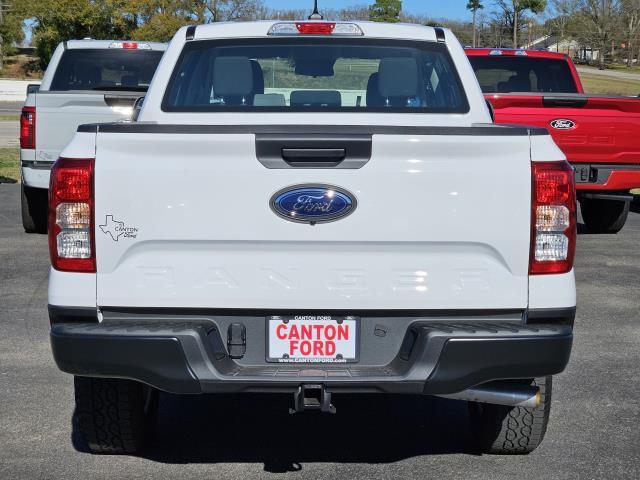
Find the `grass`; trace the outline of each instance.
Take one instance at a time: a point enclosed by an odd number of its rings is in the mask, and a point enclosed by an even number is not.
[[[621,95],[630,96],[636,96],[640,95],[640,81],[631,80],[606,77],[581,73],[580,77],[586,93],[599,94]]]
[[[19,148],[0,148],[0,183],[16,183],[20,178],[19,155]]]

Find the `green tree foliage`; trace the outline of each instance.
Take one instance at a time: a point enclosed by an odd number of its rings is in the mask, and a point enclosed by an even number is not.
[[[100,39],[135,39],[155,41],[169,41],[181,26],[219,21],[240,20],[257,18],[263,10],[263,0],[19,0],[16,14],[22,19],[32,19],[34,40],[42,68],[46,67],[55,48],[61,41],[89,37]]]
[[[400,21],[400,16],[402,9],[402,4],[401,0],[376,0],[375,4],[370,6],[370,18],[372,21],[379,22],[395,23]]]
[[[2,52],[5,53],[10,50],[13,43],[20,43],[23,39],[23,31],[22,29],[23,21],[22,17],[15,12],[10,3],[5,0],[0,0],[0,9],[2,9],[2,18],[0,22],[0,36],[2,40]]]
[[[135,26],[132,20],[121,13],[126,0],[23,0],[16,5],[16,13],[23,18],[32,19],[34,23],[33,32],[37,53],[40,59],[42,68],[45,68],[58,43],[67,40],[87,37],[98,38],[128,38],[128,34]]]

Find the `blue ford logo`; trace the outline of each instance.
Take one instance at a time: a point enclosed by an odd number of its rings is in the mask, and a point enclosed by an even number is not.
[[[281,190],[274,194],[270,203],[272,210],[279,216],[289,221],[312,224],[331,222],[346,217],[355,210],[357,203],[355,196],[349,192],[341,188],[329,185],[317,185],[296,185]]]

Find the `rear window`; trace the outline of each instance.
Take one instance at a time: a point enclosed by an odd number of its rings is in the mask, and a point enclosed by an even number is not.
[[[444,45],[430,42],[382,41],[358,39],[274,38],[272,39],[223,41],[193,41],[186,44],[173,73],[162,105],[164,111],[186,112],[203,111],[375,111],[465,113],[469,108],[459,77]]]
[[[64,51],[51,83],[50,90],[60,91],[75,90],[113,90],[146,91],[154,74],[163,53],[162,51],[123,49],[72,49]]]
[[[469,59],[484,93],[537,92],[577,93],[577,89],[570,69],[566,61],[553,59],[543,58],[504,56],[471,56]]]

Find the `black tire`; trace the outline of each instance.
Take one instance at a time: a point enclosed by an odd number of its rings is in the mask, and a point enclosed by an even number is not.
[[[622,229],[626,222],[630,208],[630,202],[624,201],[593,199],[582,199],[580,202],[582,217],[589,231],[593,233],[613,234],[617,233]]]
[[[469,402],[469,409],[472,431],[478,447],[483,453],[496,454],[527,454],[535,450],[542,442],[546,432],[550,414],[552,391],[552,377],[545,377],[532,380],[526,383],[540,387],[541,397],[541,405],[536,408],[515,407]]]
[[[47,223],[48,205],[47,190],[30,188],[21,183],[21,210],[23,227],[26,233],[39,233],[43,234],[47,232]]]
[[[74,415],[74,433],[82,445],[81,450],[99,454],[134,454],[142,449],[154,426],[157,409],[157,391],[140,383],[128,380],[95,378],[74,377],[76,409]]]

